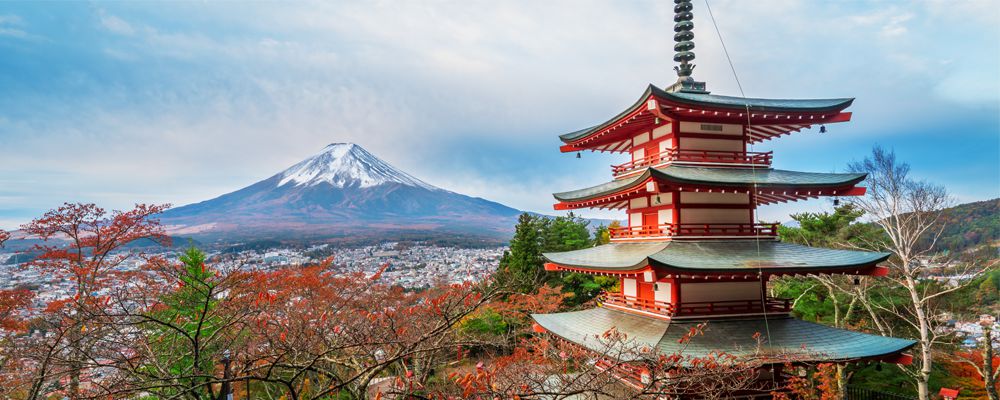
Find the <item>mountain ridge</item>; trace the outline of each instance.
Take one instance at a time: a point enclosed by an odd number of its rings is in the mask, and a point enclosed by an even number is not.
[[[332,143],[319,152],[276,174],[241,189],[207,200],[168,210],[160,215],[161,222],[173,233],[194,236],[213,236],[239,240],[246,237],[277,236],[340,237],[362,232],[366,234],[388,234],[394,231],[430,231],[469,234],[505,240],[509,237],[520,211],[482,198],[468,196],[433,186],[385,162],[358,145],[351,143]]]

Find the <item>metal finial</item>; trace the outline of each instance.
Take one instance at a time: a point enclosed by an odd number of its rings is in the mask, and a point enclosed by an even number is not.
[[[674,19],[675,23],[674,30],[675,31],[674,40],[676,43],[674,46],[675,54],[673,58],[675,62],[679,62],[680,66],[675,66],[674,68],[679,78],[684,79],[691,76],[693,70],[696,65],[689,63],[695,59],[695,53],[692,51],[695,46],[693,41],[694,35],[692,31],[694,26],[692,21],[693,17],[691,0],[674,0],[675,5],[674,9],[675,13]]]

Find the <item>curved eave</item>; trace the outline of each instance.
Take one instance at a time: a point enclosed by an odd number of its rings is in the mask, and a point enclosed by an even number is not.
[[[739,267],[719,268],[706,268],[673,264],[660,262],[651,257],[648,265],[660,270],[677,275],[682,275],[695,273],[701,275],[708,273],[715,275],[736,275],[755,274],[759,272],[771,275],[801,275],[840,274],[865,275],[873,273],[876,265],[888,259],[888,255],[874,260],[856,263],[821,266],[794,266],[771,264],[764,262]]]
[[[696,275],[703,276],[755,274],[759,272],[772,275],[813,274],[829,274],[844,273],[864,275],[878,275],[876,265],[888,259],[891,254],[885,253],[819,248],[773,241],[735,240],[731,241],[676,241],[637,243],[612,243],[585,249],[566,252],[544,253],[543,257],[551,264],[545,267],[550,270],[567,270],[594,274],[635,275],[650,269],[656,270],[658,275]]]
[[[626,179],[616,180],[587,188],[564,192],[553,193],[553,197],[560,202],[577,202],[589,200],[620,193],[625,193],[644,185],[650,178],[652,174],[652,168],[647,168],[643,173]]]
[[[639,243],[607,244],[584,249],[564,252],[551,252],[542,254],[543,258],[557,267],[564,270],[576,270],[580,272],[599,273],[632,274],[640,273],[648,267],[649,255],[661,251],[666,247],[667,243]]]
[[[619,114],[603,123],[587,128],[561,135],[558,137],[565,143],[570,144],[585,138],[591,134],[611,126],[622,119],[644,108],[646,102],[652,93],[654,89],[659,90],[655,87],[651,83],[635,103]]]
[[[772,355],[776,362],[849,362],[884,358],[904,352],[917,344],[913,340],[882,336],[837,328],[801,320],[788,316],[764,319],[759,317],[708,320],[701,334],[692,337],[682,345],[677,341],[691,329],[706,321],[673,321],[657,347],[661,353],[670,354],[680,350],[693,357],[705,356],[715,351],[722,351],[737,356],[757,356],[755,335],[759,334],[764,342],[761,350],[765,356]]]
[[[686,357],[699,358],[720,352],[738,357],[772,357],[772,363],[849,362],[877,359],[892,362],[903,352],[913,347],[916,341],[857,332],[799,320],[789,316],[763,318],[755,317],[678,321],[671,321],[641,316],[600,307],[585,310],[552,314],[531,314],[540,330],[594,351],[626,361],[639,358],[618,350],[633,348],[649,348],[658,350],[662,355],[678,354]],[[627,338],[622,348],[601,341],[602,334],[613,328]],[[691,329],[701,330],[702,334],[689,336]],[[759,353],[757,336],[763,339]]]
[[[637,191],[642,191],[644,186],[651,178],[662,184],[673,187],[689,186],[725,189],[767,189],[771,190],[846,189],[852,188],[866,178],[866,174],[854,174],[816,173],[767,169],[685,167],[677,166],[669,166],[664,168],[648,168],[641,174],[625,179],[617,180],[579,190],[555,193],[552,196],[563,205],[557,204],[555,209],[576,208],[579,203],[586,202],[607,197],[609,201],[616,197],[628,196]]]

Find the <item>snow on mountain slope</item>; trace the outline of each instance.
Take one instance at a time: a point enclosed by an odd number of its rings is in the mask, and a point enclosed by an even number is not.
[[[289,184],[296,186],[312,186],[322,183],[327,183],[338,188],[353,186],[364,188],[376,186],[388,183],[395,183],[432,190],[441,190],[414,177],[392,166],[376,157],[360,146],[352,143],[335,143],[327,146],[319,153],[291,167],[280,173],[281,178],[278,183],[279,187]]]

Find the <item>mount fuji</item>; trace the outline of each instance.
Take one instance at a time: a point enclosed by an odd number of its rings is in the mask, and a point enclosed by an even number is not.
[[[436,187],[392,166],[355,143],[336,143],[325,147],[322,151],[270,177],[242,189],[205,201],[169,210],[159,217],[172,235],[231,239],[350,238],[418,237],[422,233],[470,235],[483,238],[507,239],[521,211],[485,199],[467,196]]]

